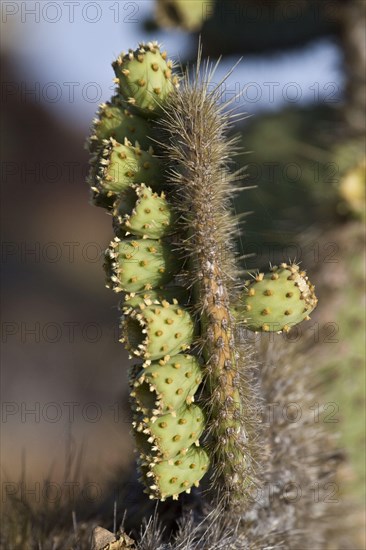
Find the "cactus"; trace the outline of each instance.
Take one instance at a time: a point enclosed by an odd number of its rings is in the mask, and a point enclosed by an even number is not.
[[[159,462],[162,460],[169,460],[179,456],[185,455],[190,447],[194,444],[199,447],[199,438],[204,428],[204,416],[201,408],[196,405],[181,406],[178,411],[174,411],[160,416],[157,418],[154,416],[150,417],[139,414],[136,414],[133,426],[137,433],[136,439],[140,452],[142,461],[155,462]]]
[[[148,361],[164,358],[162,362],[167,361],[173,356],[188,349],[193,344],[194,330],[194,322],[192,317],[188,311],[176,305],[172,305],[163,300],[162,304],[146,307],[141,311],[133,309],[128,315],[125,315],[121,325],[123,336],[121,341],[125,343],[127,349],[132,355],[143,358]]]
[[[314,286],[310,284],[305,272],[300,270],[298,265],[294,263],[289,265],[283,263],[279,267],[274,266],[268,274],[258,273],[247,285],[233,309],[237,320],[244,323],[249,330],[266,332],[273,331],[283,331],[288,332],[292,326],[297,324],[304,320],[310,320],[309,315],[317,305],[317,300],[314,293]]]
[[[123,291],[130,292],[135,292],[143,290],[148,290],[166,284],[172,279],[179,268],[179,263],[173,253],[171,246],[166,243],[149,239],[127,239],[122,241],[116,236],[105,253],[106,260],[105,267],[107,275],[107,287],[112,288],[117,292]]]
[[[162,363],[157,361],[142,369],[140,366],[135,367],[135,371],[130,377],[132,389],[130,395],[134,398],[137,411],[155,416],[180,409],[185,404],[191,404],[194,400],[194,395],[202,381],[202,369],[198,360],[193,356],[186,354],[179,354]]]
[[[116,77],[115,81],[118,85],[118,91],[127,101],[130,106],[140,115],[149,117],[157,115],[161,113],[162,106],[166,102],[173,90],[178,84],[178,80],[176,76],[172,76],[173,63],[167,59],[166,52],[161,52],[157,42],[150,42],[146,44],[141,43],[136,51],[130,50],[128,54],[121,54],[113,64]]]
[[[349,213],[358,218],[365,219],[366,215],[366,191],[365,187],[366,165],[366,159],[364,156],[363,160],[343,175],[339,187],[339,193],[342,201],[338,206],[338,210]]]
[[[100,105],[96,118],[94,119],[90,137],[87,141],[87,146],[90,152],[93,153],[103,146],[103,141],[113,137],[117,142],[124,143],[125,138],[133,144],[137,142],[142,149],[148,149],[152,142],[150,138],[153,132],[151,125],[148,121],[131,113],[121,101],[117,95],[111,99],[111,101]]]
[[[144,151],[138,146],[133,146],[126,138],[124,144],[118,143],[115,139],[111,138],[103,142],[104,146],[91,160],[91,168],[89,178],[89,182],[93,195],[93,200],[96,205],[100,205],[110,209],[115,201],[117,195],[127,190],[132,184],[144,182],[154,187],[158,187],[162,174],[161,164],[153,154],[153,149],[149,147],[149,151]]]
[[[170,496],[176,501],[180,493],[185,492],[190,492],[192,486],[198,487],[200,480],[208,470],[209,466],[209,458],[204,449],[193,446],[189,449],[187,453],[172,460],[165,460],[158,463],[145,464],[141,466],[141,479],[145,484],[150,498],[154,498],[163,501]]]
[[[246,381],[247,360],[239,332],[243,323],[241,317],[253,295],[251,283],[235,303],[239,281],[233,239],[237,223],[227,210],[232,188],[227,162],[232,152],[231,142],[224,137],[230,123],[230,116],[217,107],[219,89],[209,92],[210,73],[205,71],[206,80],[201,82],[198,68],[193,86],[187,74],[181,91],[171,79],[170,68],[155,42],[119,58],[114,64],[119,86],[119,99],[125,98],[138,116],[158,117],[163,137],[159,143],[161,160],[124,140],[123,145],[110,138],[93,162],[92,187],[96,199],[112,210],[116,236],[106,253],[107,286],[118,292],[124,292],[122,303],[121,340],[132,357],[141,359],[129,372],[131,406],[134,414],[133,432],[138,452],[139,469],[150,498],[175,497],[197,485],[211,465],[211,480],[216,493],[228,503],[241,502],[250,489],[254,476],[252,424],[252,391]],[[297,267],[284,265],[272,272],[271,285],[281,286],[291,297],[291,313],[287,315],[278,297],[268,319],[286,331],[286,324],[299,322],[316,304],[313,288]],[[252,305],[250,318],[245,311],[246,326],[257,330],[257,324],[253,324],[254,312],[260,316],[265,307]],[[258,276],[257,286],[264,277]]]
[[[175,231],[174,220],[174,214],[171,207],[167,201],[163,192],[159,195],[144,184],[132,186],[118,197],[113,206],[113,224],[116,235],[123,237],[130,233],[137,236],[153,239],[159,239]]]

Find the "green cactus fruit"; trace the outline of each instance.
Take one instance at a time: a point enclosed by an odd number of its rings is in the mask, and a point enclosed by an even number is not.
[[[111,243],[105,254],[106,262],[104,264],[107,276],[107,288],[111,288],[116,292],[135,292],[143,290],[149,290],[167,283],[172,279],[180,267],[179,263],[169,244],[158,241],[146,239],[126,239],[122,241],[117,237]]]
[[[193,444],[199,447],[199,438],[203,431],[205,423],[205,418],[202,409],[196,405],[182,406],[178,411],[171,412],[158,417],[154,416],[151,417],[140,414],[136,415],[133,424],[134,433],[138,449],[140,453],[140,458],[148,463],[171,459],[179,455],[185,455],[188,450]]]
[[[136,110],[138,114],[149,117],[159,115],[165,102],[169,95],[178,84],[178,77],[172,75],[173,63],[167,60],[166,52],[161,52],[157,42],[150,42],[146,44],[141,43],[136,51],[131,50],[125,55],[122,53],[112,65],[116,75],[115,82],[117,83],[119,92],[127,101],[130,107]]]
[[[174,224],[174,214],[172,208],[166,200],[163,192],[159,195],[144,184],[132,186],[123,193],[119,195],[113,206],[113,224],[116,235],[122,238],[130,233],[134,235],[152,239],[158,239],[172,233],[176,230]]]
[[[87,142],[88,147],[90,152],[95,152],[99,147],[103,146],[103,140],[107,140],[112,137],[119,143],[123,143],[127,139],[134,144],[137,142],[142,149],[148,149],[152,142],[149,138],[153,133],[151,125],[147,120],[137,116],[130,112],[118,97],[113,97],[111,101],[100,105],[96,118],[94,119],[90,137]]]
[[[199,482],[208,470],[210,462],[207,454],[204,449],[191,446],[185,455],[176,458],[172,460],[166,460],[156,463],[141,465],[140,468],[142,476],[141,481],[143,481],[147,487],[146,491],[151,499],[158,499],[162,501],[172,496],[173,500],[178,500],[178,495],[183,492],[189,493],[192,486],[199,487]]]
[[[145,360],[145,365],[148,366],[151,361],[163,358],[168,361],[170,357],[188,349],[192,344],[194,336],[194,321],[190,313],[186,310],[175,304],[171,304],[163,300],[161,304],[147,307],[142,310],[133,309],[129,314],[124,316],[121,327],[123,336],[121,341],[125,343],[127,349],[132,355],[140,357]]]
[[[198,360],[193,356],[185,354],[178,354],[168,360],[161,359],[142,369],[140,365],[132,369],[130,378],[131,388],[131,397],[133,397],[136,403],[135,411],[140,411],[144,414],[148,414],[153,417],[171,411],[175,411],[181,408],[185,404],[191,404],[194,400],[194,396],[202,380],[202,369]]]
[[[101,206],[112,207],[117,195],[129,188],[132,184],[144,182],[154,188],[159,187],[162,175],[162,169],[160,161],[153,154],[152,148],[147,151],[142,151],[139,146],[134,146],[126,139],[123,144],[119,143],[111,137],[109,140],[104,142],[104,148],[99,151],[99,154],[94,155],[91,160],[91,168],[89,176],[89,183],[93,193],[93,200],[96,205]]]
[[[189,300],[189,292],[185,288],[177,286],[170,286],[163,289],[151,290],[140,293],[125,294],[123,303],[121,305],[122,310],[127,314],[129,313],[134,309],[138,309],[142,310],[149,306],[161,304],[164,301],[174,305],[178,305],[178,303],[182,305],[187,305]]]
[[[246,328],[255,331],[283,331],[288,332],[292,326],[308,319],[310,314],[317,305],[317,299],[314,292],[314,287],[309,281],[304,271],[300,271],[298,265],[294,264],[288,265],[284,263],[278,267],[274,266],[268,274],[260,273],[251,281],[247,285],[240,297],[239,301],[234,307],[234,314],[238,320],[244,322]]]

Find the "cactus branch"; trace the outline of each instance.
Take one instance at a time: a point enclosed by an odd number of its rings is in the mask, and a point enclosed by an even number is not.
[[[225,104],[219,107],[220,92],[218,87],[210,93],[208,86],[213,75],[208,65],[202,70],[199,62],[193,82],[187,73],[179,90],[172,95],[161,123],[169,137],[166,150],[174,166],[170,181],[174,186],[182,233],[185,237],[180,245],[190,262],[185,285],[194,287],[196,318],[200,326],[200,344],[205,362],[206,406],[208,417],[207,443],[214,457],[214,479],[216,486],[219,480],[226,494],[241,490],[247,483],[248,469],[250,460],[247,452],[247,433],[241,401],[239,371],[246,367],[239,363],[239,347],[235,339],[235,321],[230,309],[230,296],[236,283],[237,271],[235,264],[233,236],[236,230],[236,221],[230,214],[229,205],[233,190],[233,177],[230,173],[228,165],[234,149],[233,143],[227,138],[226,133],[230,125],[230,113],[225,112]]]

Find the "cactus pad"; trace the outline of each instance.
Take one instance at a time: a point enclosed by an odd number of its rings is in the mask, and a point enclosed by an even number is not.
[[[149,463],[169,459],[186,454],[187,450],[194,444],[199,447],[199,438],[204,428],[205,419],[202,409],[196,405],[182,406],[178,411],[171,412],[158,417],[151,417],[140,415],[136,415],[133,424],[137,446],[140,452],[140,457]]]
[[[126,139],[123,145],[112,138],[108,140],[104,142],[104,148],[96,155],[91,159],[91,168],[89,178],[89,183],[93,192],[93,200],[96,205],[104,205],[102,200],[107,199],[108,206],[111,207],[115,199],[115,195],[125,191],[130,186],[134,184],[143,182],[154,187],[158,186],[162,176],[162,169],[159,160],[154,156],[151,147],[148,152],[141,150],[139,146],[135,147]]]
[[[192,486],[199,487],[199,482],[208,470],[209,466],[209,459],[207,454],[203,449],[192,446],[185,455],[176,458],[172,460],[165,460],[158,463],[146,464],[140,466],[143,481],[147,487],[146,491],[152,500],[154,498],[164,500],[169,497],[173,497],[174,500],[178,499],[178,495],[183,492],[189,493]]]
[[[260,273],[251,281],[247,285],[234,309],[237,319],[243,321],[248,329],[255,331],[289,331],[292,326],[306,320],[317,304],[317,299],[314,293],[314,286],[310,284],[305,272],[299,270],[299,266],[295,264],[288,265],[284,263],[279,267],[274,266],[268,274]]]
[[[161,106],[178,83],[177,77],[172,75],[172,62],[166,60],[166,53],[160,51],[159,45],[155,42],[146,44],[141,43],[136,51],[130,50],[128,54],[121,54],[112,65],[115,72],[116,77],[115,81],[118,85],[118,91],[127,101],[132,108],[141,115],[146,116],[153,116],[161,113]]]
[[[172,356],[188,349],[193,342],[194,332],[194,322],[192,317],[188,311],[177,305],[170,304],[166,301],[162,301],[162,304],[147,307],[141,311],[134,309],[126,316],[122,322],[122,329],[123,337],[121,341],[125,343],[127,349],[133,355],[138,356],[146,360],[149,365],[149,361],[163,358],[167,360]]]
[[[173,278],[175,273],[180,267],[169,245],[161,242],[147,239],[126,239],[121,241],[117,236],[111,243],[105,254],[106,259],[105,268],[107,275],[107,287],[111,288],[117,292],[123,291],[130,292],[134,292],[151,289],[167,283]]]
[[[118,196],[113,208],[113,223],[115,232],[118,236],[122,237],[130,233],[137,236],[154,239],[158,239],[169,234],[176,230],[173,226],[174,218],[172,209],[166,200],[164,193],[158,194],[144,184],[133,186]]]
[[[107,140],[112,137],[119,143],[124,143],[126,138],[135,145],[136,140],[143,149],[148,149],[152,142],[149,138],[152,134],[152,127],[148,121],[131,113],[119,99],[118,97],[114,97],[111,101],[100,105],[100,108],[94,121],[90,136],[87,143],[90,152],[96,151],[99,147],[103,146],[103,140]]]
[[[199,362],[195,357],[185,354],[179,354],[166,361],[164,360],[154,362],[145,368],[137,367],[130,378],[132,391],[130,396],[134,398],[136,405],[136,410],[151,416],[156,416],[171,411],[178,410],[185,404],[191,404],[194,400],[194,396],[202,380],[202,370]]]

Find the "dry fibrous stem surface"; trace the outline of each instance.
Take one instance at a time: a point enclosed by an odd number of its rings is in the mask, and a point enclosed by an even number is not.
[[[179,90],[173,94],[162,123],[169,137],[166,149],[174,164],[174,171],[171,175],[182,232],[185,238],[180,245],[189,261],[184,283],[193,288],[195,317],[199,326],[200,337],[197,342],[204,358],[205,395],[204,400],[208,418],[206,439],[213,461],[215,483],[221,484],[228,493],[245,488],[250,467],[247,449],[246,416],[241,398],[242,377],[245,369],[238,344],[235,340],[235,320],[230,309],[230,296],[237,281],[234,250],[232,238],[236,228],[236,221],[231,217],[229,201],[232,193],[232,178],[228,166],[232,152],[232,143],[225,137],[231,119],[218,104],[220,89],[210,93],[206,86],[211,77],[206,70],[206,84],[199,74],[199,66],[193,82],[187,75]]]

